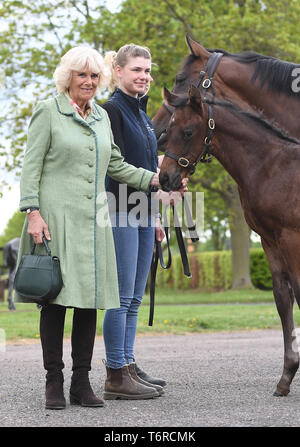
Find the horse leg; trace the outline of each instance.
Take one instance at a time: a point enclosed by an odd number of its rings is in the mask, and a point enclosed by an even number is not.
[[[8,292],[8,298],[7,296],[8,303],[8,307],[10,311],[12,311],[16,310],[13,300],[13,285],[15,273],[15,271],[13,272],[9,272]]]
[[[273,291],[276,305],[281,321],[283,331],[284,347],[284,361],[283,372],[279,382],[278,382],[274,396],[286,396],[290,391],[290,385],[299,366],[299,356],[298,349],[294,349],[297,345],[294,324],[293,311],[294,295],[289,283],[288,276],[281,256],[277,248],[272,247],[262,240],[262,244],[268,258],[272,275],[273,283]]]
[[[277,278],[273,278],[275,302],[281,321],[283,331],[284,345],[284,363],[282,375],[274,393],[275,396],[286,396],[290,391],[290,386],[299,366],[299,354],[297,346],[297,339],[294,325],[293,310],[294,295],[292,290],[289,285],[286,275],[285,274]]]

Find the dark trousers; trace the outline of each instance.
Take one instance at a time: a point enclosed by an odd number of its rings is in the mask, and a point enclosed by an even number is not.
[[[48,374],[53,374],[61,372],[64,367],[63,356],[63,341],[66,307],[54,304],[50,304],[43,307],[41,311],[40,324],[40,335],[42,347],[44,367],[48,372]],[[72,362],[73,360],[72,370],[75,371],[83,370],[90,371],[96,331],[97,312],[96,309],[86,309],[74,308],[71,340],[72,352]]]

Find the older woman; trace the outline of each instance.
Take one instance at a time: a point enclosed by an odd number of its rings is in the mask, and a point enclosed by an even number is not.
[[[70,401],[84,406],[103,406],[103,401],[95,396],[90,384],[88,374],[90,370],[96,327],[96,309],[107,309],[120,307],[114,244],[111,226],[107,225],[100,226],[97,222],[97,213],[106,209],[107,205],[105,201],[98,205],[96,196],[105,191],[104,183],[106,174],[119,181],[146,192],[159,183],[157,174],[125,163],[118,148],[113,141],[109,118],[106,112],[91,101],[98,89],[102,89],[109,83],[111,75],[105,67],[103,59],[97,51],[83,46],[70,49],[63,57],[54,74],[58,95],[54,98],[42,101],[35,107],[29,128],[27,145],[21,177],[21,190],[20,209],[27,212],[20,245],[19,258],[30,251],[33,242],[39,244],[37,253],[43,253],[42,232],[48,239],[52,253],[60,258],[64,286],[57,298],[41,309],[40,332],[46,378],[46,409],[64,409],[66,405],[63,388],[63,336],[66,307],[74,307],[72,334],[71,338],[73,370],[70,392]],[[157,395],[156,390],[149,388],[149,398]],[[26,300],[16,294],[15,300],[20,303]]]

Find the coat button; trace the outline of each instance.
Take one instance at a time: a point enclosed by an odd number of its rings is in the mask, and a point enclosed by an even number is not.
[[[88,194],[87,197],[88,199],[92,199],[93,196],[90,194]]]
[[[94,147],[89,147],[90,152],[91,151],[94,151]]]
[[[85,135],[89,136],[93,133],[91,131],[85,131],[83,132],[84,134]]]
[[[94,163],[93,162],[89,162],[88,165],[89,167],[93,167],[94,165]]]
[[[93,179],[92,178],[88,178],[88,183],[93,183]]]

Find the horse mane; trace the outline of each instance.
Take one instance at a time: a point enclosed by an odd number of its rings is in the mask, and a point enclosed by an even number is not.
[[[255,52],[249,51],[238,53],[231,53],[221,49],[207,49],[210,53],[219,52],[241,63],[246,64],[255,63],[255,69],[250,82],[254,82],[259,77],[261,89],[266,83],[270,89],[277,92],[282,92],[290,96],[293,96],[300,100],[300,95],[294,92],[291,87],[293,79],[292,73],[295,68],[300,68],[300,64],[296,64],[281,60],[274,57],[260,54]],[[186,59],[184,65],[186,66],[193,62],[194,60],[199,59],[199,56],[189,55]]]
[[[234,103],[228,101],[224,101],[213,99],[206,98],[203,102],[209,104],[227,108],[235,114],[245,117],[245,118],[253,121],[264,129],[274,134],[278,137],[290,143],[295,143],[300,145],[300,141],[297,139],[291,136],[284,130],[280,128],[275,123],[265,119],[262,113],[259,112],[255,113],[251,111],[247,110],[243,110]]]
[[[285,130],[281,129],[275,121],[267,120],[264,116],[262,112],[256,111],[256,113],[249,110],[245,110],[241,109],[238,105],[230,101],[226,100],[218,100],[210,95],[202,99],[203,103],[214,105],[227,108],[235,114],[245,117],[245,118],[253,121],[264,129],[274,134],[278,137],[286,141],[291,143],[295,143],[300,145],[300,140],[297,139],[289,135]],[[188,104],[189,100],[189,96],[185,95],[176,95],[176,97],[173,97],[171,105],[176,108],[184,107]]]

